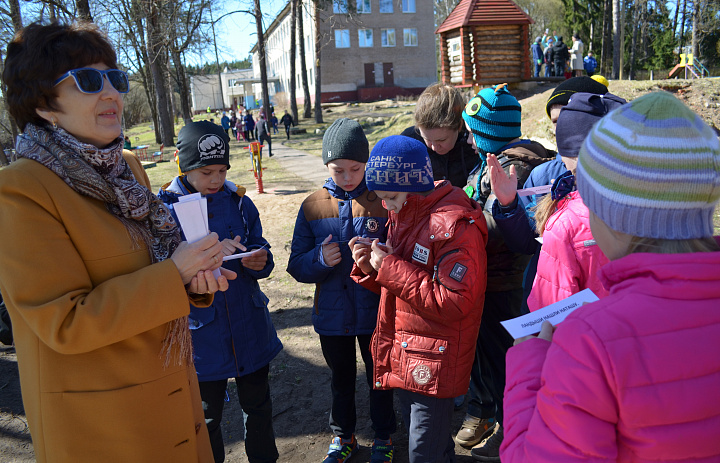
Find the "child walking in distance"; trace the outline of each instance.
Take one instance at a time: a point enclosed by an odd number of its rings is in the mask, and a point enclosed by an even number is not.
[[[322,160],[329,169],[330,177],[322,188],[309,196],[303,203],[297,216],[287,271],[299,282],[316,284],[316,288],[312,319],[315,331],[319,334],[322,351],[332,376],[331,382],[332,404],[329,423],[334,436],[324,463],[341,463],[348,459],[359,447],[354,433],[356,426],[355,392],[356,374],[356,339],[366,370],[366,379],[370,389],[370,416],[375,434],[371,454],[371,463],[392,463],[394,450],[390,436],[396,429],[392,390],[373,390],[373,361],[369,348],[371,336],[375,328],[378,310],[379,296],[354,282],[350,276],[353,262],[348,242],[356,237],[369,241],[374,239],[385,240],[386,235],[387,213],[376,194],[368,190],[365,181],[365,167],[369,154],[369,145],[361,126],[355,121],[343,118],[335,121],[323,135]]]
[[[360,284],[381,294],[380,309],[371,348],[374,363],[374,386],[376,390],[396,389],[409,437],[408,453],[410,463],[442,463],[455,461],[454,442],[451,436],[451,422],[454,398],[467,392],[481,317],[486,283],[486,253],[487,230],[483,213],[478,203],[470,199],[463,191],[446,180],[435,183],[426,145],[409,137],[398,135],[381,139],[373,149],[365,172],[368,188],[381,198],[390,215],[387,242],[355,238],[350,241],[355,262],[352,275]]]
[[[581,147],[577,171],[577,187],[589,211],[593,238],[611,261],[599,273],[610,295],[571,313],[555,330],[545,321],[538,337],[520,338],[507,356],[506,435],[501,450],[502,462],[629,462],[674,461],[711,462],[720,461],[720,401],[716,400],[720,382],[717,353],[720,349],[720,246],[713,236],[713,212],[720,197],[720,144],[715,132],[671,94],[659,91],[639,98],[609,113],[595,125]]]
[[[269,363],[282,349],[267,308],[268,299],[258,286],[258,280],[269,276],[274,266],[268,243],[262,236],[262,227],[257,208],[245,194],[245,189],[225,180],[229,166],[229,139],[223,128],[211,123],[202,121],[189,124],[182,128],[178,136],[179,164],[182,174],[161,188],[159,196],[175,214],[173,207],[183,195],[199,192],[206,197],[209,229],[219,235],[225,255],[256,250],[248,256],[225,262],[223,266],[237,272],[237,277],[225,292],[216,293],[212,306],[203,309],[191,306],[190,325],[194,350],[194,361],[198,376],[200,391],[215,462],[224,462],[224,445],[220,426],[228,378],[235,378],[238,397],[245,419],[245,450],[250,463],[275,462],[278,458],[272,421],[272,403],[269,385]]]

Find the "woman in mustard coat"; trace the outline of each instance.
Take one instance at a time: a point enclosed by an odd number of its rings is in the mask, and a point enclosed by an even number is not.
[[[124,93],[128,93],[128,76],[117,68],[116,55],[106,39],[93,24],[53,25],[32,24],[18,33],[8,47],[3,77],[9,109],[22,132],[16,143],[17,161],[0,172],[0,257],[0,287],[12,319],[25,409],[38,462],[212,462],[212,456],[205,426],[187,328],[188,302],[209,304],[212,292],[225,289],[232,272],[215,279],[210,271],[221,266],[222,250],[215,234],[192,244],[181,242],[178,227],[163,204],[149,190],[149,180],[136,157],[122,149],[121,123]]]

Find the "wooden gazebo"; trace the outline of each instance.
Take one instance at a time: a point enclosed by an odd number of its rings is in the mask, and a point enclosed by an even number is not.
[[[508,82],[518,82],[530,78],[531,74],[529,31],[529,27],[534,21],[511,0],[461,0],[435,32],[440,35],[440,45],[442,81],[460,87],[469,87],[475,85],[487,85]]]

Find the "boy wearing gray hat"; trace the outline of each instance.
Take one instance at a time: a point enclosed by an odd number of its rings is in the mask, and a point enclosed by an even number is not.
[[[322,351],[332,376],[331,383],[332,403],[329,423],[334,436],[324,463],[339,463],[348,459],[359,447],[354,434],[356,423],[355,394],[356,368],[356,338],[365,365],[367,382],[370,388],[370,415],[375,435],[371,452],[371,463],[392,462],[394,449],[390,437],[396,429],[392,390],[374,390],[372,385],[373,363],[369,348],[371,336],[375,329],[380,296],[356,283],[349,277],[354,263],[347,243],[355,237],[385,241],[387,220],[387,213],[377,195],[368,191],[365,181],[365,165],[369,156],[369,145],[362,128],[356,121],[343,118],[335,121],[324,134],[322,150],[323,162],[329,169],[330,177],[322,188],[309,196],[302,204],[296,221],[287,271],[299,282],[316,284],[316,288],[312,319],[315,331],[319,334]]]

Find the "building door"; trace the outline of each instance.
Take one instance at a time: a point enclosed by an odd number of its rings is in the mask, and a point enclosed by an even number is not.
[[[383,85],[386,87],[394,87],[393,63],[383,63]]]
[[[375,87],[375,63],[364,63],[365,83],[365,87]]]

